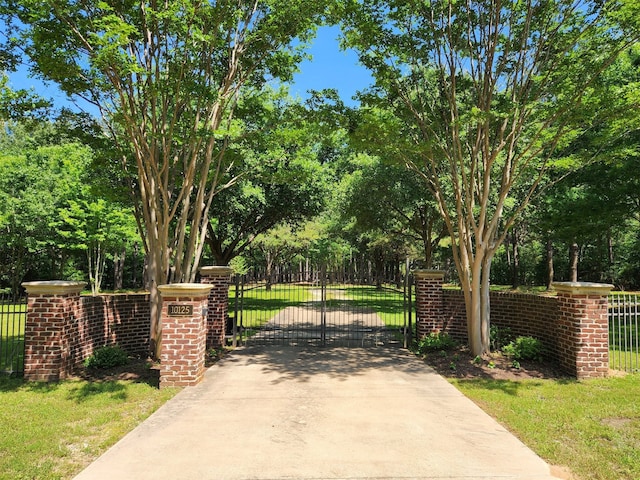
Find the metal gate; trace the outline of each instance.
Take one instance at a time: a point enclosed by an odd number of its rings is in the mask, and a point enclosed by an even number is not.
[[[640,373],[640,294],[617,293],[609,295],[609,310],[608,314],[609,326],[609,351],[610,368],[635,373]]]
[[[322,274],[316,282],[250,282],[244,277],[236,277],[235,293],[230,304],[230,320],[227,333],[232,345],[277,345],[326,347],[335,346],[358,347],[391,346],[409,347],[411,341],[413,326],[411,283],[409,276],[399,285],[380,284],[372,285],[331,282],[331,275]]]
[[[21,376],[24,371],[24,354],[25,348],[24,335],[24,331],[26,319],[27,303],[26,298],[0,294],[0,374],[16,376]]]

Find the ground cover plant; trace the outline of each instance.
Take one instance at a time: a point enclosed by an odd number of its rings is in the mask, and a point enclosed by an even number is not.
[[[72,478],[91,462],[175,394],[177,389],[157,389],[157,380],[144,362],[134,362],[127,366],[127,370],[95,372],[94,376],[53,383],[26,382],[20,379],[0,377],[0,431],[5,432],[0,437],[0,479],[61,479]]]

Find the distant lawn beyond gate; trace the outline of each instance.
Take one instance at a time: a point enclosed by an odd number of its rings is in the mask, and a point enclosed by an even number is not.
[[[323,341],[323,327],[321,323],[321,312],[325,312],[330,331],[329,342],[333,342],[364,345],[365,340],[371,340],[370,335],[384,325],[387,330],[399,331],[408,321],[403,290],[386,287],[379,288],[375,286],[346,284],[322,284],[295,283],[273,284],[269,290],[263,284],[245,285],[239,289],[231,288],[229,292],[229,316],[236,316],[239,337],[247,339],[256,338],[260,330],[260,341],[292,342],[296,344]],[[285,313],[285,310],[294,307],[299,308]],[[231,327],[226,333],[231,333]]]
[[[21,375],[24,367],[24,334],[26,319],[26,311],[27,309],[26,300],[22,299],[16,302],[1,298],[0,295],[0,374],[14,374]]]
[[[346,286],[342,288],[347,296],[359,307],[371,309],[377,313],[387,327],[394,329],[403,328],[405,319],[404,314],[404,293],[398,290],[389,288],[377,288],[374,286]]]
[[[229,313],[233,313],[235,309],[235,302],[240,300],[242,307],[242,326],[250,331],[261,327],[265,324],[275,315],[286,308],[291,307],[298,306],[312,299],[312,294],[309,286],[301,285],[284,285],[274,284],[268,291],[265,285],[249,286],[245,288],[242,294],[242,299],[236,299],[236,293],[234,288],[231,288],[229,294]]]

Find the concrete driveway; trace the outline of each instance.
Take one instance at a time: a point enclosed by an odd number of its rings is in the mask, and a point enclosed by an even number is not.
[[[186,388],[75,478],[82,480],[207,479],[216,480],[265,479],[506,479],[552,480],[548,465],[421,361],[405,351],[393,348],[309,349],[254,347],[237,350],[209,369],[203,382],[195,387]]]

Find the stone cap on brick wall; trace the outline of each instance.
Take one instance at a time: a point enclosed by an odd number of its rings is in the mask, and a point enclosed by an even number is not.
[[[55,280],[57,281],[43,281],[25,282],[21,284],[25,289],[28,294],[47,294],[54,295],[77,294],[81,292],[87,284],[85,282],[67,281]]]
[[[567,293],[581,295],[607,295],[614,287],[614,285],[610,284],[586,282],[553,282],[552,286],[558,293]]]
[[[427,278],[440,279],[440,280],[444,279],[445,272],[438,270],[420,269],[413,271],[413,275],[418,278]]]
[[[207,296],[213,287],[213,285],[196,283],[177,283],[173,284],[161,285],[157,287],[163,297],[194,297]]]
[[[228,266],[205,266],[200,268],[199,272],[200,272],[201,276],[228,276],[233,273],[233,269]]]

